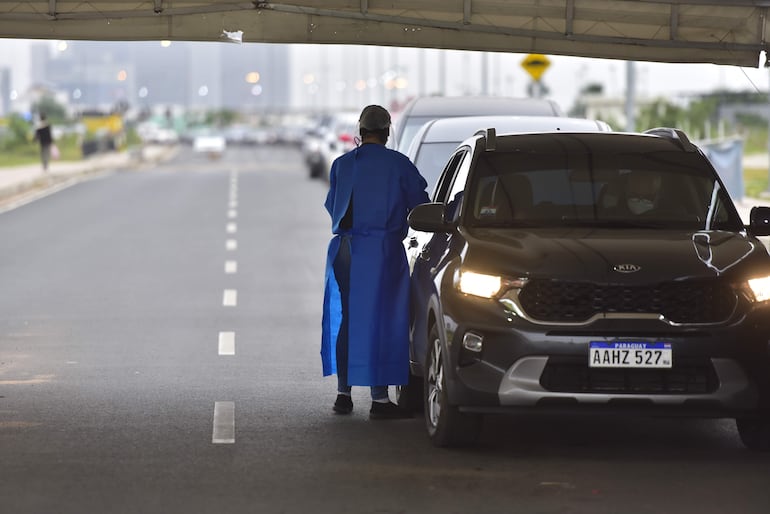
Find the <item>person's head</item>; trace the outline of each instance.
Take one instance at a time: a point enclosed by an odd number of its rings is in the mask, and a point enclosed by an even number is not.
[[[657,202],[660,190],[661,182],[661,177],[658,173],[643,171],[635,171],[628,175],[626,183],[626,200],[628,208],[634,214],[642,214],[654,208]]]
[[[378,141],[382,144],[386,143],[390,133],[391,119],[390,115],[386,109],[378,105],[369,105],[362,110],[359,119],[359,134],[364,141],[374,139]]]
[[[45,122],[47,118],[47,115],[43,112],[41,112],[39,116],[41,122]]]

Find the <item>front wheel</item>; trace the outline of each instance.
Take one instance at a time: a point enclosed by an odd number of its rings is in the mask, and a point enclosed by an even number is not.
[[[746,447],[751,450],[765,452],[770,451],[770,416],[755,418],[740,418],[736,419],[736,424],[741,440]]]
[[[445,372],[446,360],[437,329],[434,323],[429,334],[430,347],[426,365],[426,376],[424,380],[424,407],[425,421],[429,436],[434,445],[441,447],[457,446],[474,443],[480,434],[482,426],[482,415],[472,415],[461,413],[456,405],[449,405]]]

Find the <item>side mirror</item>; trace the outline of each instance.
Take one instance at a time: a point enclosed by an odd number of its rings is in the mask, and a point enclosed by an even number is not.
[[[750,223],[749,228],[752,234],[756,236],[770,236],[770,207],[753,207],[750,212]]]
[[[454,223],[445,221],[445,205],[442,203],[426,203],[416,206],[409,214],[407,220],[409,225],[412,229],[424,232],[450,232],[454,231],[455,227]]]

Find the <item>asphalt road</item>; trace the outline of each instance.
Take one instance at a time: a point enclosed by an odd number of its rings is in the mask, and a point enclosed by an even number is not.
[[[457,450],[435,449],[429,443],[421,420],[368,421],[368,391],[354,389],[354,415],[342,418],[331,413],[336,381],[322,377],[319,354],[323,271],[330,226],[323,205],[325,184],[308,179],[298,153],[291,149],[247,148],[230,150],[220,161],[183,151],[174,161],[152,170],[114,173],[84,182],[0,216],[0,512],[4,514],[231,513],[484,513],[767,513],[770,509],[770,456],[744,450],[731,421],[541,416],[489,417],[479,446]]]

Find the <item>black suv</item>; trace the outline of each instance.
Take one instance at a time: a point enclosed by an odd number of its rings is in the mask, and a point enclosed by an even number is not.
[[[399,391],[399,403],[424,408],[428,432],[436,446],[471,442],[479,433],[483,414],[526,409],[595,409],[661,415],[735,418],[742,442],[751,449],[770,450],[770,254],[757,236],[770,235],[770,208],[754,207],[749,227],[744,226],[721,180],[703,153],[679,130],[663,128],[641,134],[600,132],[497,135],[492,128],[465,141],[449,159],[431,203],[418,206],[410,214],[411,237],[406,241],[412,272],[411,383]]]

